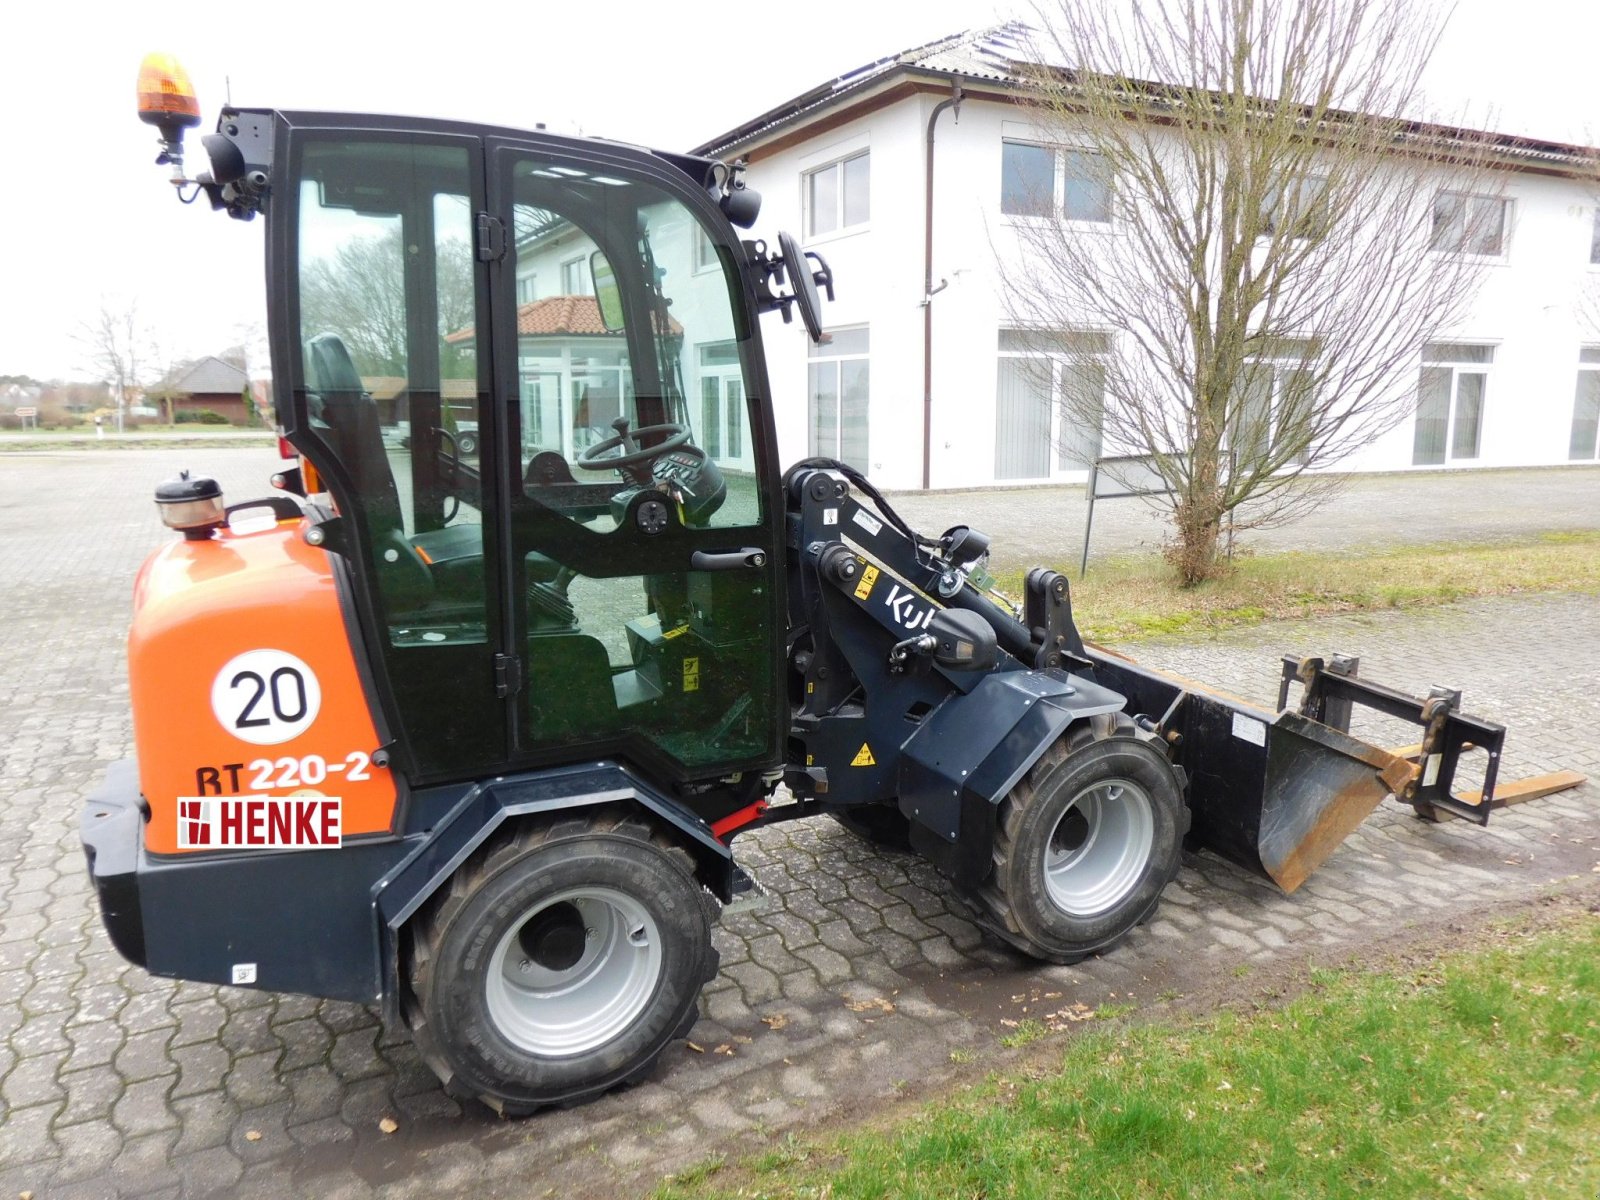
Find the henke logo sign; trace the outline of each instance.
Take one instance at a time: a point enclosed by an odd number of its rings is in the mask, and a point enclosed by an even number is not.
[[[247,848],[279,848],[290,849],[339,848],[342,840],[341,798],[316,795],[277,797],[261,795],[241,795],[228,797],[179,797],[178,802],[178,849],[185,850]]]

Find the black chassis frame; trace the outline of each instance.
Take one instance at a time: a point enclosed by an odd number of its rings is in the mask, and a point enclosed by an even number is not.
[[[912,846],[961,887],[977,886],[990,872],[997,804],[1072,723],[1125,710],[1126,698],[1092,677],[1072,618],[1068,582],[1056,572],[1038,569],[1027,575],[1022,619],[989,599],[970,579],[955,550],[968,531],[958,527],[938,542],[918,537],[884,506],[866,507],[852,494],[851,479],[823,459],[791,467],[787,480],[792,725],[786,782],[799,803],[773,813],[771,820],[865,806],[892,806],[905,818]],[[891,652],[922,632],[939,608],[963,609],[980,617],[996,635],[997,663],[991,670],[949,669],[913,652],[897,664]]]

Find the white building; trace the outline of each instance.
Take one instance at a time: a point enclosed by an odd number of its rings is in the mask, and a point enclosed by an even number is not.
[[[1014,65],[1024,54],[1021,27],[1002,26],[950,38],[873,63],[821,86],[695,148],[695,153],[748,163],[747,181],[763,195],[762,227],[795,229],[806,246],[825,255],[837,282],[837,299],[823,311],[832,342],[812,347],[800,326],[768,326],[767,349],[781,454],[786,463],[811,453],[841,457],[866,470],[880,486],[910,489],[1082,480],[1100,441],[1093,430],[1062,430],[1060,413],[1019,358],[1026,352],[1007,328],[996,257],[1020,204],[1018,181],[1054,170],[1055,204],[1096,220],[1094,190],[1073,180],[1070,150],[1047,151],[1019,105]],[[1448,342],[1418,348],[1418,413],[1339,465],[1354,471],[1594,462],[1600,407],[1600,329],[1586,326],[1580,298],[1600,288],[1600,225],[1593,184],[1575,175],[1586,159],[1583,148],[1505,139],[1517,151],[1488,221],[1482,252],[1491,260],[1469,316]]]

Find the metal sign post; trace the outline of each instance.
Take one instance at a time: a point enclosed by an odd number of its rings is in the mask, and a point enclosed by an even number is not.
[[[1172,494],[1172,490],[1159,470],[1156,455],[1127,455],[1097,458],[1091,465],[1087,491],[1088,506],[1080,568],[1080,581],[1085,576],[1096,500]],[[1109,472],[1102,469],[1109,466]]]

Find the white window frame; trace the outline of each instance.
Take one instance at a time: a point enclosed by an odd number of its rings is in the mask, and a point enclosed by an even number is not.
[[[1591,244],[1589,258],[1589,264],[1592,269],[1600,269],[1600,202],[1594,206],[1592,213]]]
[[[861,324],[825,329],[822,343],[810,345],[807,361],[806,408],[807,442],[810,455],[841,459],[865,472],[874,468],[870,462],[853,462],[843,457],[844,407],[843,364],[857,362],[866,364],[868,373],[865,432],[868,459],[872,449],[871,422],[871,357],[870,324]],[[817,398],[812,382],[812,369],[832,367],[835,401],[834,424],[834,446],[818,445],[816,412]],[[867,336],[867,348],[862,351],[835,352],[834,336],[838,334],[859,332]]]
[[[720,269],[721,263],[716,246],[703,227],[696,222],[693,233],[694,259],[692,270],[696,274]]]
[[[588,268],[587,255],[581,255],[577,257],[565,260],[561,263],[562,285],[562,295],[583,296],[593,296],[593,278]],[[571,289],[569,273],[576,269],[577,289]]]
[[[1310,370],[1317,357],[1316,347],[1312,342],[1296,340],[1255,355],[1246,360],[1246,369],[1270,370],[1267,413],[1267,453],[1271,453],[1281,443],[1282,413],[1284,402],[1284,375],[1297,370]],[[1235,406],[1225,437],[1225,443],[1232,449],[1245,416],[1242,403]],[[1298,456],[1288,461],[1285,465],[1304,464],[1311,451],[1309,444]]]
[[[1430,206],[1430,225],[1429,229],[1430,249],[1434,253],[1458,255],[1490,262],[1501,262],[1508,258],[1514,211],[1514,200],[1509,196],[1463,192],[1441,187],[1435,193]],[[1465,248],[1469,226],[1464,214],[1461,231],[1462,245],[1441,245],[1437,243],[1439,204],[1448,196],[1469,205],[1474,201],[1496,202],[1500,207],[1499,250],[1491,253]]]
[[[1496,346],[1489,343],[1454,342],[1431,344],[1422,348],[1421,371],[1447,370],[1451,372],[1447,401],[1442,462],[1417,462],[1419,448],[1416,442],[1417,424],[1421,417],[1422,381],[1419,373],[1418,411],[1413,424],[1413,466],[1427,468],[1482,461],[1490,388]],[[1461,379],[1469,375],[1483,378],[1474,450],[1470,455],[1457,454],[1455,446],[1461,403]],[[1458,345],[1487,351],[1486,360],[1477,361],[1451,357],[1448,351]]]
[[[800,176],[802,223],[808,241],[833,238],[861,232],[871,227],[871,168],[870,147],[861,147],[805,169]],[[837,172],[834,194],[835,208],[839,223],[827,229],[820,230],[815,227],[816,214],[813,210],[812,196],[813,192],[812,182],[817,176],[836,168]],[[852,224],[847,221],[845,192],[846,164],[862,159],[866,160],[866,181],[865,216]]]
[[[1289,212],[1282,213],[1283,206],[1284,181],[1273,182],[1265,207],[1265,238],[1276,237],[1279,223],[1286,219],[1293,224],[1307,223],[1310,217],[1319,227],[1313,231],[1319,235],[1325,232],[1330,222],[1328,190],[1329,178],[1324,175],[1308,173],[1286,182],[1296,194]],[[1305,241],[1313,234],[1303,228],[1290,233],[1290,241]],[[1324,210],[1318,215],[1314,215],[1317,208]]]
[[[1105,205],[1106,217],[1068,216],[1065,211],[1068,175],[1068,156],[1072,154],[1104,158],[1099,152],[1087,147],[1044,141],[1027,137],[1006,135],[1002,137],[1001,181],[999,207],[1004,220],[1016,222],[1055,220],[1087,229],[1110,229],[1115,223],[1115,180],[1106,180]],[[1052,187],[1049,212],[1011,212],[1006,210],[1005,173],[1005,149],[1007,145],[1043,150],[1052,156]]]
[[[700,343],[695,347],[695,365],[699,380],[699,391],[695,399],[694,424],[699,444],[720,466],[742,470],[753,470],[752,439],[742,365],[735,340]],[[711,398],[706,395],[707,383],[713,386],[715,408],[710,426],[706,420],[705,406]]]
[[[537,286],[537,272],[530,272],[518,277],[516,283],[517,303],[519,307],[534,302],[538,299]]]
[[[1088,352],[1088,357],[1097,363],[1107,363],[1114,350],[1114,337],[1108,330],[1072,329],[1059,333],[1002,326],[997,337],[995,434],[998,442],[991,472],[995,480],[1011,482],[1044,481],[1085,476],[1091,463],[1064,463],[1067,411],[1063,395],[1069,370],[1083,361],[1084,355],[1050,347],[1048,343],[1075,337],[1104,339],[1103,349]],[[999,471],[999,393],[1001,364],[1008,361],[1038,363],[1038,371],[1048,370],[1049,447],[1046,474],[1034,476],[1002,476]],[[1103,450],[1104,420],[1094,433],[1095,458]],[[1025,344],[1008,348],[999,345],[1008,334],[1022,337]]]
[[[1600,458],[1600,428],[1593,434],[1589,435],[1586,453],[1579,453],[1583,448],[1578,445],[1578,427],[1585,384],[1600,395],[1600,346],[1582,346],[1580,350],[1572,420],[1569,430],[1568,461],[1577,462],[1592,462]]]

